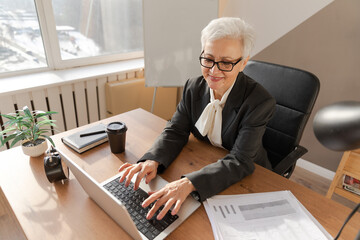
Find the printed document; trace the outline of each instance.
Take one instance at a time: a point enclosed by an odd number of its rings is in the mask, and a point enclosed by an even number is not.
[[[212,226],[215,240],[235,240],[239,239],[250,240],[300,240],[304,239],[311,240],[325,240],[332,239],[331,236],[305,208],[295,197],[290,191],[280,191],[276,192],[258,193],[234,195],[217,195],[204,201],[204,205]]]

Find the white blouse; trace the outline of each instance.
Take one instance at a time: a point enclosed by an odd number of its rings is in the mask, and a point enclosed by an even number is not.
[[[222,110],[225,104],[229,94],[234,85],[236,81],[236,79],[231,86],[224,94],[221,99],[222,100],[215,99],[213,89],[210,89],[210,102],[205,108],[196,123],[195,126],[201,134],[203,136],[207,136],[213,146],[222,147],[221,129],[222,127]]]

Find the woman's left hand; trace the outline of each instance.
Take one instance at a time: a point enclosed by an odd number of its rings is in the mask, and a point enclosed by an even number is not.
[[[149,192],[150,196],[141,204],[144,208],[148,207],[152,202],[156,201],[153,206],[148,213],[146,218],[151,219],[158,209],[163,205],[165,206],[157,216],[157,220],[161,220],[166,214],[170,208],[174,205],[174,207],[170,214],[174,215],[177,214],[182,204],[190,193],[195,190],[195,188],[189,179],[185,177],[176,181],[169,183],[161,189],[155,192]]]

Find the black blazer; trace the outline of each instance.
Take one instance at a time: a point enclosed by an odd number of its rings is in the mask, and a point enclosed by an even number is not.
[[[262,144],[262,138],[265,131],[267,122],[269,121],[274,111],[275,101],[271,95],[259,84],[241,72],[238,75],[235,83],[229,95],[222,112],[222,146],[231,152],[222,158],[197,171],[185,175],[193,184],[200,196],[200,202],[220,192],[253,172],[255,167],[254,162],[271,170],[271,164],[267,158],[267,154]],[[158,171],[160,174],[177,157],[188,140],[190,132],[198,139],[209,142],[207,136],[203,137],[196,128],[195,124],[206,106],[210,101],[210,90],[203,76],[195,78],[189,79],[184,86],[183,96],[171,120],[167,123],[166,127],[150,149],[139,161],[154,160],[160,163]]]

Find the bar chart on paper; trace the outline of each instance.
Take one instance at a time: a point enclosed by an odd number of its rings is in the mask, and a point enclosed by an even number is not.
[[[278,200],[276,201],[253,204],[239,205],[235,205],[231,204],[227,205],[213,205],[213,209],[215,213],[220,213],[224,219],[229,218],[238,218],[236,219],[242,218],[246,220],[260,219],[270,217],[275,217],[283,215],[287,215],[296,213],[296,211],[291,207],[290,203],[286,200]]]
[[[223,195],[215,196],[207,200],[204,205],[213,229],[215,239],[227,239],[231,240],[240,239],[262,240],[277,239],[312,239],[316,240],[325,239],[331,239],[331,237],[313,217],[306,210],[289,191],[282,191],[281,192],[233,195]]]

